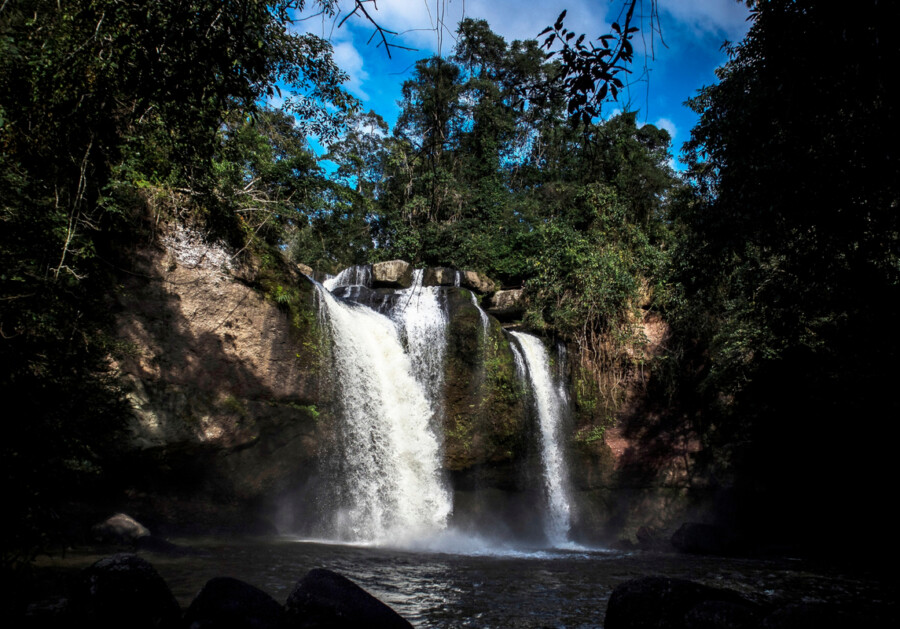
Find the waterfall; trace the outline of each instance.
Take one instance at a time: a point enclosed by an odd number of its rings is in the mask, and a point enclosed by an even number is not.
[[[402,331],[417,381],[425,388],[432,403],[435,419],[440,419],[443,410],[441,402],[444,392],[444,373],[448,326],[448,317],[439,300],[439,289],[435,287],[423,287],[424,270],[418,269],[413,271],[413,282],[411,287],[397,292],[400,297],[390,314]]]
[[[332,338],[332,359],[343,415],[339,430],[342,452],[340,472],[333,489],[336,500],[335,533],[344,540],[383,543],[401,543],[443,530],[452,509],[452,499],[442,475],[441,445],[432,420],[436,410],[421,376],[417,378],[414,364],[420,361],[418,340],[413,341],[411,355],[405,352],[397,326],[391,319],[367,307],[341,301],[317,285],[322,319],[326,322]],[[404,322],[408,338],[418,336],[421,318],[414,315],[419,309],[411,308],[398,318]],[[362,275],[342,278],[343,272],[331,284],[367,279]],[[430,298],[417,302],[430,304]]]
[[[566,397],[554,383],[547,352],[541,340],[534,336],[520,332],[510,332],[518,340],[524,355],[524,366],[520,366],[521,357],[515,352],[517,371],[524,372],[526,366],[539,419],[541,438],[541,456],[549,509],[546,530],[547,537],[552,544],[559,545],[567,541],[570,524],[570,504],[563,450],[560,441],[561,424],[566,406]]]
[[[327,278],[322,284],[329,291],[333,291],[335,288],[347,286],[360,286],[371,287],[372,281],[372,269],[371,265],[355,265],[342,270],[337,276]]]

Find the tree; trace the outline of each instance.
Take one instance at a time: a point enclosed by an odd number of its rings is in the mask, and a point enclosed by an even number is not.
[[[900,134],[896,89],[900,48],[894,28],[899,13],[896,3],[868,2],[849,13],[825,2],[774,0],[754,4],[752,28],[743,42],[728,48],[730,60],[718,73],[719,82],[700,91],[689,103],[701,116],[685,149],[695,193],[681,202],[675,219],[682,238],[675,256],[675,276],[681,289],[676,319],[684,337],[697,339],[709,352],[703,379],[689,384],[706,390],[707,420],[716,431],[719,453],[731,452],[730,465],[738,464],[749,509],[784,509],[778,520],[783,526],[788,513],[797,535],[810,536],[810,526],[827,522],[854,527],[856,523],[834,513],[866,513],[865,505],[853,499],[856,483],[867,483],[883,474],[877,450],[884,437],[881,418],[898,415],[897,398],[890,392],[898,354],[896,334],[883,335],[883,305],[900,299],[900,226],[898,220],[900,159],[895,140]]]
[[[297,198],[282,168],[294,175],[307,167],[273,154],[265,162],[261,145],[237,147],[248,138],[236,124],[249,118],[280,125],[264,111],[259,101],[284,86],[294,92],[288,108],[301,117],[302,128],[329,136],[355,101],[340,87],[345,76],[332,61],[330,44],[319,38],[291,31],[291,19],[306,6],[302,0],[241,0],[225,3],[208,0],[127,2],[116,0],[23,0],[0,3],[0,365],[0,390],[9,408],[31,410],[12,419],[3,447],[5,502],[16,514],[17,529],[5,539],[3,562],[35,552],[60,523],[54,508],[100,481],[108,445],[126,413],[122,395],[109,371],[109,357],[116,344],[108,335],[116,265],[122,264],[123,249],[140,235],[150,189],[177,193],[185,201],[179,211],[212,233],[231,236],[242,246],[248,234],[234,211]],[[253,198],[250,206],[218,194],[227,188]],[[231,150],[240,162],[232,173],[220,159]],[[221,129],[230,124],[235,132],[223,149]],[[241,178],[251,173],[260,179],[250,186]],[[280,138],[295,133],[281,126]],[[314,3],[329,10],[333,2]]]
[[[547,36],[541,45],[559,59],[561,69],[559,77],[544,85],[542,89],[552,92],[562,92],[567,102],[567,112],[574,125],[587,125],[600,116],[602,104],[608,99],[617,100],[619,93],[625,86],[622,76],[631,72],[629,66],[634,60],[633,36],[643,28],[650,31],[650,39],[661,34],[656,0],[649,0],[649,12],[643,13],[644,4],[642,0],[623,0],[617,21],[611,23],[612,32],[600,36],[594,41],[586,40],[586,34],[578,35],[564,26],[566,10],[560,14],[554,24],[544,29],[537,37]]]

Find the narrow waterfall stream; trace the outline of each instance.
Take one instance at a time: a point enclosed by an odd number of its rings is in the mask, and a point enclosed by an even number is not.
[[[402,297],[389,314],[400,328],[414,369],[414,375],[428,393],[428,398],[432,405],[435,419],[440,419],[443,410],[440,401],[443,397],[444,377],[444,369],[447,341],[448,317],[440,302],[438,287],[423,287],[424,270],[418,269],[413,272],[413,282],[410,288],[397,292]]]
[[[554,383],[547,352],[541,340],[530,334],[512,331],[511,333],[520,343],[533,393],[541,431],[541,456],[549,509],[546,525],[546,533],[549,541],[556,546],[567,543],[571,521],[570,501],[564,456],[560,435],[566,400],[559,388]],[[525,371],[520,365],[522,357],[514,350],[518,370]]]
[[[440,441],[433,422],[434,405],[422,380],[416,377],[414,362],[404,348],[396,325],[391,319],[369,308],[339,300],[322,286],[317,286],[323,319],[332,334],[332,357],[343,415],[340,430],[341,451],[340,472],[333,489],[335,501],[334,530],[338,539],[385,544],[396,544],[434,534],[445,528],[452,508],[452,499],[442,473]],[[402,320],[415,330],[417,318],[407,311]]]

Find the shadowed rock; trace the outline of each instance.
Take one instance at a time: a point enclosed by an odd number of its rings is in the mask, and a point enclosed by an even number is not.
[[[184,624],[191,629],[281,629],[284,625],[284,610],[281,605],[264,592],[253,586],[239,580],[227,577],[220,577],[209,580],[191,604],[185,615]]]
[[[686,613],[684,625],[685,629],[749,629],[757,626],[760,616],[760,610],[754,605],[724,601],[703,601]]]
[[[372,629],[408,629],[413,626],[390,608],[348,579],[327,569],[313,569],[299,582],[289,596],[285,605],[287,626],[298,629],[366,627]]]
[[[606,629],[641,629],[651,627],[659,629],[687,629],[686,620],[688,613],[702,603],[713,601],[728,603],[753,609],[753,605],[733,591],[713,588],[686,580],[663,577],[645,577],[624,582],[615,588],[609,600],[604,625]],[[707,627],[715,625],[702,624],[710,615],[701,613],[694,619],[698,624],[693,627]],[[731,627],[726,624],[721,627]]]
[[[134,554],[120,553],[100,560],[84,571],[82,581],[73,597],[73,610],[80,622],[74,626],[148,628],[175,627],[180,623],[181,613],[177,602],[166,584],[150,563]]]
[[[839,606],[826,603],[795,603],[779,608],[764,618],[758,626],[761,629],[791,629],[799,627],[814,627],[818,629],[855,629],[864,627],[868,629],[878,629],[896,626],[896,619],[878,617],[871,613],[859,613],[859,610],[846,609]]]

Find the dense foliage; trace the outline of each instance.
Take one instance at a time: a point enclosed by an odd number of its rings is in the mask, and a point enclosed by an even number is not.
[[[155,198],[179,198],[178,211],[209,231],[239,242],[272,219],[241,220],[249,212],[294,209],[308,193],[309,183],[294,178],[317,168],[304,151],[296,151],[299,134],[306,130],[327,137],[336,133],[340,113],[353,104],[340,85],[345,75],[333,64],[328,42],[289,30],[291,14],[305,3],[291,0],[230,2],[157,0],[151,2],[22,0],[0,4],[0,362],[0,387],[8,418],[2,449],[5,501],[18,526],[4,538],[4,561],[17,549],[35,549],[41,538],[63,524],[54,506],[95,479],[107,453],[103,449],[123,417],[122,398],[108,372],[109,356],[120,349],[107,335],[115,266],[129,244],[138,236],[147,205]],[[292,92],[288,109],[298,114],[303,126],[298,128],[283,115],[260,111],[260,98],[274,94],[279,84]],[[272,151],[291,151],[291,160],[281,162]],[[243,129],[253,121],[260,123],[251,134]],[[254,185],[240,181],[249,172]]]
[[[625,349],[642,343],[636,307],[658,278],[666,232],[666,201],[676,182],[668,163],[669,134],[650,125],[638,126],[635,112],[616,115],[608,120],[573,127],[568,120],[566,100],[543,89],[559,72],[559,65],[550,63],[534,41],[506,43],[482,21],[466,20],[459,25],[457,46],[451,59],[431,58],[418,62],[413,78],[404,83],[402,109],[393,137],[384,139],[375,223],[376,256],[386,259],[400,257],[417,263],[479,269],[508,286],[525,286],[530,297],[528,324],[574,342],[594,397],[601,393],[607,410],[593,421],[601,422],[615,406],[616,389],[608,381],[620,381],[634,361]]]
[[[796,526],[807,539],[821,541],[810,529],[833,531],[825,522],[846,524],[869,510],[855,495],[858,486],[877,481],[884,473],[884,422],[900,414],[892,386],[898,358],[898,336],[891,331],[889,306],[900,299],[900,156],[896,141],[900,131],[896,94],[900,48],[894,25],[898,17],[897,3],[867,2],[848,10],[830,3],[775,0],[755,3],[752,28],[744,41],[728,48],[730,60],[719,72],[719,82],[702,90],[689,104],[701,117],[686,147],[692,189],[679,203],[674,217],[681,238],[673,262],[673,278],[679,289],[671,314],[685,355],[678,371],[684,396],[694,396],[720,463],[732,466],[746,493],[740,504],[763,520],[780,511],[779,527]]]

